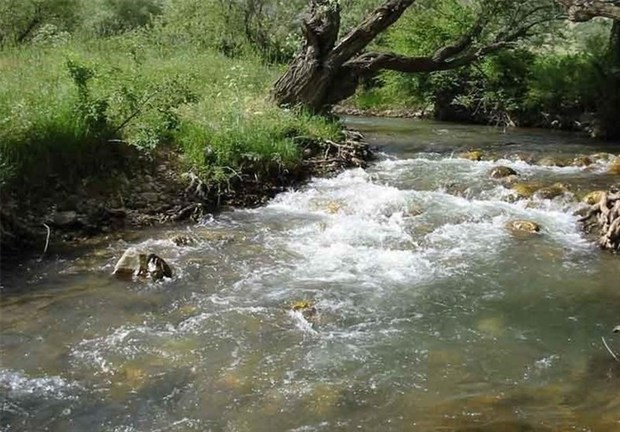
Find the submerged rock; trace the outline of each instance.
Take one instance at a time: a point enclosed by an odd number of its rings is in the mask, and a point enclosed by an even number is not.
[[[518,172],[513,169],[509,167],[503,166],[499,166],[492,169],[489,174],[491,178],[495,179],[499,179],[506,178],[512,176],[518,176]]]
[[[513,221],[509,221],[506,225],[507,229],[514,234],[534,234],[539,233],[541,229],[540,225],[532,221],[524,220],[515,220]]]
[[[467,159],[473,161],[478,161],[482,160],[483,156],[482,152],[478,150],[472,150],[474,151],[470,151],[462,153],[458,156],[461,158]]]
[[[132,247],[127,249],[116,264],[112,274],[120,278],[137,277],[149,277],[154,280],[158,280],[164,277],[172,277],[172,271],[168,264],[163,259],[156,255],[143,253],[137,249]]]
[[[536,196],[543,199],[552,199],[564,194],[564,193],[569,192],[567,188],[564,184],[560,183],[555,183],[555,184],[540,189],[535,192]]]

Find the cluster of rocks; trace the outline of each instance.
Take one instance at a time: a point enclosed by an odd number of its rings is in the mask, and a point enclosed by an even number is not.
[[[620,187],[613,186],[609,191],[601,190],[591,191],[582,196],[581,201],[590,206],[586,214],[580,220],[584,225],[584,229],[588,232],[597,232],[599,236],[599,245],[604,249],[616,252],[620,251]],[[550,199],[569,194],[569,187],[562,183],[544,184],[540,182],[518,182],[520,174],[511,167],[503,166],[496,166],[488,172],[489,177],[509,185],[517,199],[527,199],[531,198]],[[620,175],[620,157],[605,153],[598,153],[587,156],[580,156],[568,161],[560,158],[544,157],[536,161],[539,165],[563,167],[568,166],[587,167],[598,161],[609,161],[608,174],[615,175]],[[523,220],[516,220],[507,222],[506,227],[514,235],[535,234],[541,232],[541,227],[535,222]],[[479,161],[485,159],[483,152],[478,150],[473,150],[459,155],[459,157],[474,161]]]
[[[508,159],[520,160],[528,163],[542,166],[563,167],[571,166],[580,167],[588,167],[600,161],[610,162],[609,173],[617,175],[620,174],[620,157],[609,153],[597,153],[589,155],[582,155],[570,158],[559,156],[544,156],[538,159],[533,153],[521,152],[516,152],[513,154],[502,156]],[[497,159],[494,154],[477,149],[473,149],[457,154],[459,158],[475,161],[481,161],[485,160],[492,161]]]

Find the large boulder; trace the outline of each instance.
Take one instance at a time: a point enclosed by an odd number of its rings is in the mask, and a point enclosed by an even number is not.
[[[172,277],[172,271],[168,264],[160,257],[152,253],[148,254],[135,248],[131,247],[126,250],[117,263],[113,271],[113,275],[120,278],[145,277],[149,277],[154,280],[158,280],[164,277]]]
[[[492,169],[489,173],[490,177],[494,179],[501,179],[506,178],[512,176],[518,176],[518,172],[513,169],[509,167],[503,166],[497,166]]]

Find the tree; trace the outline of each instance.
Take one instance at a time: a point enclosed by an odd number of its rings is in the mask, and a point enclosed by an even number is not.
[[[530,36],[535,28],[556,18],[557,12],[553,1],[483,0],[467,2],[472,12],[470,25],[459,38],[423,56],[410,57],[396,53],[367,50],[375,38],[399,20],[405,12],[416,13],[416,7],[432,7],[433,2],[410,0],[388,0],[372,11],[355,27],[339,39],[341,12],[338,0],[310,0],[307,12],[302,16],[301,23],[304,40],[301,47],[283,75],[275,83],[272,94],[278,104],[286,106],[300,105],[314,112],[323,112],[333,105],[354,94],[361,80],[368,79],[384,69],[408,73],[425,73],[453,69],[470,64],[493,52],[514,46],[522,39]]]
[[[23,43],[33,36],[39,28],[46,24],[53,24],[61,30],[71,30],[76,24],[78,20],[77,11],[79,8],[79,0],[0,0],[0,45],[8,43]]]
[[[596,18],[608,18],[614,20],[611,29],[607,54],[603,64],[599,65],[600,70],[604,84],[604,92],[600,95],[597,116],[600,124],[592,134],[610,139],[620,138],[620,125],[618,121],[620,114],[620,0],[555,0],[565,8],[569,20],[576,22],[584,22]]]
[[[572,21],[577,22],[584,22],[596,17],[603,17],[612,19],[620,22],[620,1],[616,0],[556,0],[558,4],[559,4],[565,8],[568,14],[568,18]]]

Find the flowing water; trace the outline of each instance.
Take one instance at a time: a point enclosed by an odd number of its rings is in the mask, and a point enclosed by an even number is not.
[[[511,131],[406,120],[350,119],[350,125],[365,132],[372,143],[382,146],[380,158],[366,170],[353,169],[331,179],[318,179],[297,191],[281,194],[262,209],[229,211],[192,226],[126,233],[64,256],[32,261],[2,277],[0,374],[1,428],[6,431],[482,431],[620,431],[620,370],[600,339],[604,336],[611,349],[620,352],[620,338],[610,332],[620,321],[620,258],[599,251],[581,232],[573,212],[581,207],[572,195],[611,184],[619,178],[606,174],[608,162],[600,161],[586,168],[540,166],[527,162],[549,154],[566,158],[603,151],[620,154],[618,146],[601,146],[573,135],[536,131]],[[162,282],[122,281],[110,276],[115,261],[129,245],[146,247],[168,260],[175,270],[174,278]],[[567,184],[572,193],[549,200],[536,198],[517,200],[509,185],[490,179],[487,171],[499,164],[515,168],[524,180]],[[513,236],[504,225],[514,219],[531,219],[542,226],[540,235]],[[300,299],[315,304],[318,313],[312,318],[290,307]],[[473,161],[456,157],[459,152],[478,147],[490,161]],[[177,247],[168,239],[182,232],[200,240],[193,246]]]

